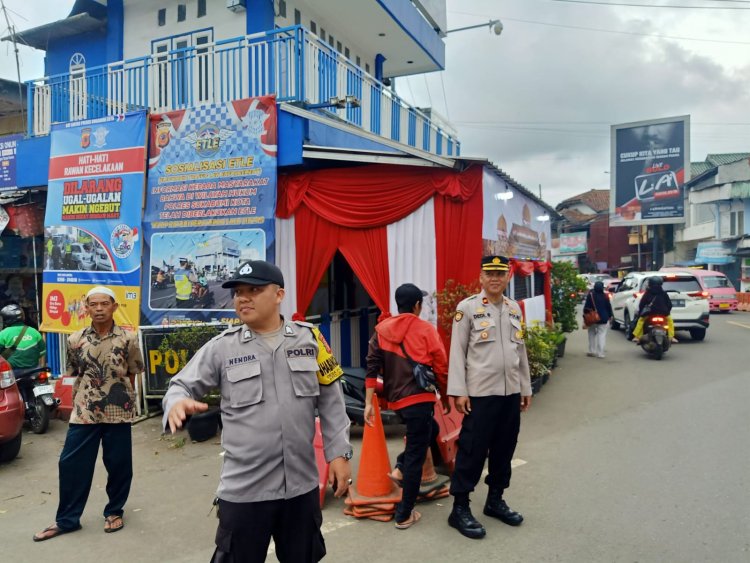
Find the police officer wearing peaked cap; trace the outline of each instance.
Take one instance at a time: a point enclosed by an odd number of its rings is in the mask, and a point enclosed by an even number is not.
[[[483,291],[460,302],[454,315],[449,362],[448,394],[454,396],[457,410],[464,414],[450,491],[454,498],[454,505],[448,523],[466,537],[479,539],[485,536],[486,530],[473,516],[469,507],[469,496],[480,479],[487,457],[489,462],[486,482],[490,489],[484,508],[484,514],[514,526],[520,525],[524,517],[510,509],[503,499],[503,491],[510,485],[511,463],[520,426],[520,412],[528,409],[531,402],[530,376],[520,306],[503,295],[510,278],[509,259],[503,256],[486,256],[481,259],[480,282]]]
[[[336,496],[343,495],[351,483],[349,429],[339,377],[342,373],[321,333],[308,323],[285,320],[280,314],[279,307],[284,295],[284,276],[276,265],[259,260],[244,262],[223,286],[232,289],[235,310],[242,324],[227,330],[204,345],[178,375],[172,379],[163,401],[165,427],[174,432],[182,426],[187,416],[207,410],[207,405],[196,400],[213,388],[220,388],[223,429],[222,443],[225,452],[217,496],[219,522],[213,562],[265,562],[270,539],[274,538],[277,558],[283,562],[317,562],[326,554],[321,530],[322,518],[319,502],[318,473],[313,445],[316,407],[320,417],[326,460],[331,463],[329,481],[334,487]]]

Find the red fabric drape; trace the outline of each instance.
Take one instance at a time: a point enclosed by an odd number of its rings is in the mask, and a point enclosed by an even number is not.
[[[469,173],[459,173],[444,170],[390,165],[375,165],[353,168],[331,169],[279,176],[278,184],[277,217],[290,218],[302,204],[323,218],[338,225],[351,228],[366,228],[388,225],[409,215],[437,193],[452,198],[465,201],[481,187],[481,167],[476,167]]]
[[[381,311],[379,321],[390,316],[390,294],[388,258],[387,232],[386,226],[368,229],[348,229],[340,227],[339,248],[370,296]]]
[[[444,170],[375,165],[353,168],[331,169],[279,176],[276,216],[283,218],[295,216],[295,236],[297,260],[297,318],[307,310],[324,272],[337,249],[341,251],[373,300],[383,313],[381,317],[388,316],[390,295],[386,226],[407,216],[435,196],[437,275],[438,288],[442,288],[449,278],[468,284],[476,278],[481,257],[482,195],[482,166],[475,166],[462,173]]]

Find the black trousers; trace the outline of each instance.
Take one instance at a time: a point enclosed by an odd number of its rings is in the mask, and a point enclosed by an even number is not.
[[[511,475],[511,462],[515,449],[520,426],[520,393],[506,396],[470,397],[472,412],[464,417],[458,443],[458,448],[454,472],[451,479],[450,491],[457,502],[467,502],[469,493],[473,491],[481,476],[484,467],[485,459],[489,460],[488,475],[485,481],[489,487],[504,490],[509,486]]]
[[[133,477],[131,423],[119,423],[117,424],[70,424],[63,449],[59,460],[59,490],[60,498],[56,518],[57,526],[64,530],[77,529],[89,495],[100,443],[103,451],[103,461],[108,474],[106,489],[109,500],[103,512],[104,517],[112,515],[123,516],[123,509],[128,497]]]
[[[273,537],[277,559],[283,563],[316,563],[326,555],[325,545],[320,529],[322,518],[320,506],[319,490],[316,488],[309,493],[291,499],[243,503],[234,503],[220,499],[218,503],[219,523],[216,534],[216,549],[210,563],[260,563],[265,561],[271,537]]]
[[[406,442],[404,451],[398,456],[396,465],[401,471],[403,475],[403,484],[402,499],[396,508],[395,519],[397,523],[408,519],[415,505],[420,486],[423,466],[428,449],[439,432],[439,428],[434,418],[434,403],[419,403],[414,405],[400,409],[397,412],[406,425]]]

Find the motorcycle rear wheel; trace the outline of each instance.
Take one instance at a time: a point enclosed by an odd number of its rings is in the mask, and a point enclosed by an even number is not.
[[[30,427],[33,433],[38,434],[42,434],[47,431],[49,424],[49,410],[41,397],[35,397],[34,404],[34,408],[30,420]]]

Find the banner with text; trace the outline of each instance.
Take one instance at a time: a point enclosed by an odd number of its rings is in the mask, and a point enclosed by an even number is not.
[[[18,142],[23,139],[23,135],[18,134],[2,137],[0,137],[0,192],[5,191],[9,191],[18,189],[17,182],[17,168],[16,159]]]
[[[141,210],[146,162],[146,112],[136,112],[98,119],[52,125],[49,176],[45,223],[42,331],[71,333],[87,325],[84,295],[92,286],[105,285],[115,292],[119,305],[114,319],[118,325],[135,330],[139,324],[141,244]]]
[[[144,219],[144,266],[146,270],[143,280],[142,325],[169,325],[200,321],[236,322],[230,291],[221,287],[243,260],[258,259],[274,261],[275,239],[274,235],[277,176],[277,122],[275,97],[260,97],[240,100],[204,107],[152,115],[150,125],[149,172]]]
[[[690,179],[689,116],[676,117],[611,126],[611,175],[610,226],[626,226],[650,224],[684,223],[684,183]]]

